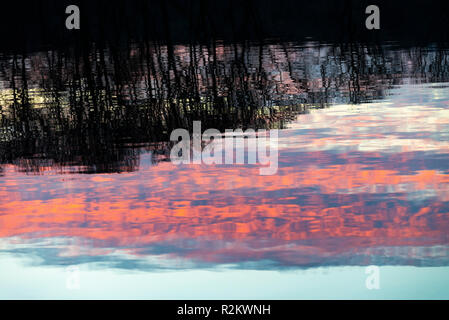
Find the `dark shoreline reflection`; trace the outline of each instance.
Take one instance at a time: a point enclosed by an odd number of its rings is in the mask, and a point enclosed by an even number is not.
[[[331,104],[342,103],[356,104],[384,99],[392,87],[407,83],[446,82],[449,78],[448,51],[439,47],[402,49],[394,46],[336,45],[321,45],[317,43],[296,43],[244,42],[237,44],[213,42],[208,45],[159,45],[155,43],[137,43],[119,50],[111,46],[95,45],[83,51],[73,50],[40,52],[27,55],[3,55],[0,60],[0,133],[0,162],[16,164],[22,172],[39,172],[41,167],[71,167],[81,173],[131,172],[138,169],[141,149],[135,148],[144,145],[155,155],[154,161],[166,160],[171,146],[167,141],[171,130],[178,128],[190,129],[194,120],[201,120],[203,128],[231,129],[240,128],[283,128],[300,113],[306,113],[309,108],[323,108]]]

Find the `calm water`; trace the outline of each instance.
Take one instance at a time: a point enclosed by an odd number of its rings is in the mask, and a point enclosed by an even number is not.
[[[26,55],[0,55],[0,298],[396,298],[449,298],[449,51],[437,46],[402,48],[394,44],[376,47],[356,45],[335,46],[312,43],[251,43],[229,44],[217,42],[206,46],[170,46],[144,43],[118,49],[97,46],[85,51],[50,51]],[[174,165],[169,160],[171,130],[181,127],[191,129],[194,120],[201,120],[203,128],[279,128],[279,169],[274,176],[260,176],[259,165]],[[365,268],[371,264],[380,267],[380,290],[367,290]],[[67,283],[76,275],[80,287],[73,289]]]

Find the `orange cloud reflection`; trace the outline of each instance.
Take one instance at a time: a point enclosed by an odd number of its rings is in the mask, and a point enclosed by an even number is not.
[[[163,244],[176,244],[176,248],[165,248],[164,254],[215,263],[248,260],[273,259],[282,264],[308,265],[341,256],[346,257],[363,253],[367,258],[382,249],[382,256],[402,257],[403,253],[388,253],[389,248],[429,248],[435,246],[447,247],[449,240],[449,175],[443,163],[432,168],[428,164],[439,152],[423,153],[418,149],[405,152],[363,151],[347,151],[335,153],[328,150],[315,150],[321,143],[322,136],[313,132],[292,136],[290,130],[283,132],[291,143],[307,141],[307,147],[300,149],[286,145],[280,149],[280,167],[277,174],[272,176],[259,176],[259,167],[246,165],[220,166],[188,165],[178,167],[166,161],[152,167],[143,154],[139,171],[122,174],[63,175],[47,169],[40,175],[26,175],[19,173],[13,165],[4,166],[0,192],[0,239],[34,239],[68,237],[88,240],[92,255],[121,249],[135,256],[144,256],[152,253],[147,249]],[[417,253],[412,250],[405,253],[405,259],[433,255],[423,251]],[[337,135],[335,145],[343,138]]]

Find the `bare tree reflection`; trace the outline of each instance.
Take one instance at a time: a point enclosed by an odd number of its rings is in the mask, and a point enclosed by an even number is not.
[[[310,108],[322,108],[334,103],[361,103],[383,98],[391,87],[411,80],[418,83],[448,81],[448,52],[438,48],[420,48],[402,49],[354,44],[323,46],[316,44],[246,42],[229,44],[213,41],[208,45],[201,44],[177,45],[142,42],[130,45],[125,49],[103,44],[86,45],[83,50],[68,50],[41,52],[28,55],[4,55],[0,60],[0,160],[2,164],[15,163],[23,172],[39,172],[46,167],[74,167],[79,173],[135,171],[139,166],[140,152],[152,151],[155,162],[166,159],[170,145],[167,141],[171,131],[179,127],[190,129],[194,120],[201,120],[204,128],[282,128],[299,113],[304,113]]]

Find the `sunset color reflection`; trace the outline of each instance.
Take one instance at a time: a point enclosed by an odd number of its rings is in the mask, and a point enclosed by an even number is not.
[[[391,99],[374,103],[357,105],[338,105],[301,115],[279,134],[279,170],[275,176],[260,176],[258,165],[190,165],[176,166],[168,161],[154,162],[150,153],[142,147],[137,171],[108,174],[80,174],[49,165],[40,167],[40,172],[27,173],[20,169],[21,163],[3,165],[0,172],[0,250],[12,253],[31,253],[39,256],[45,264],[72,264],[88,262],[105,262],[111,267],[141,269],[211,267],[221,265],[243,268],[282,268],[336,265],[403,265],[432,266],[449,265],[449,116],[447,88],[408,85],[395,88]],[[404,103],[411,95],[416,95],[418,103]]]

